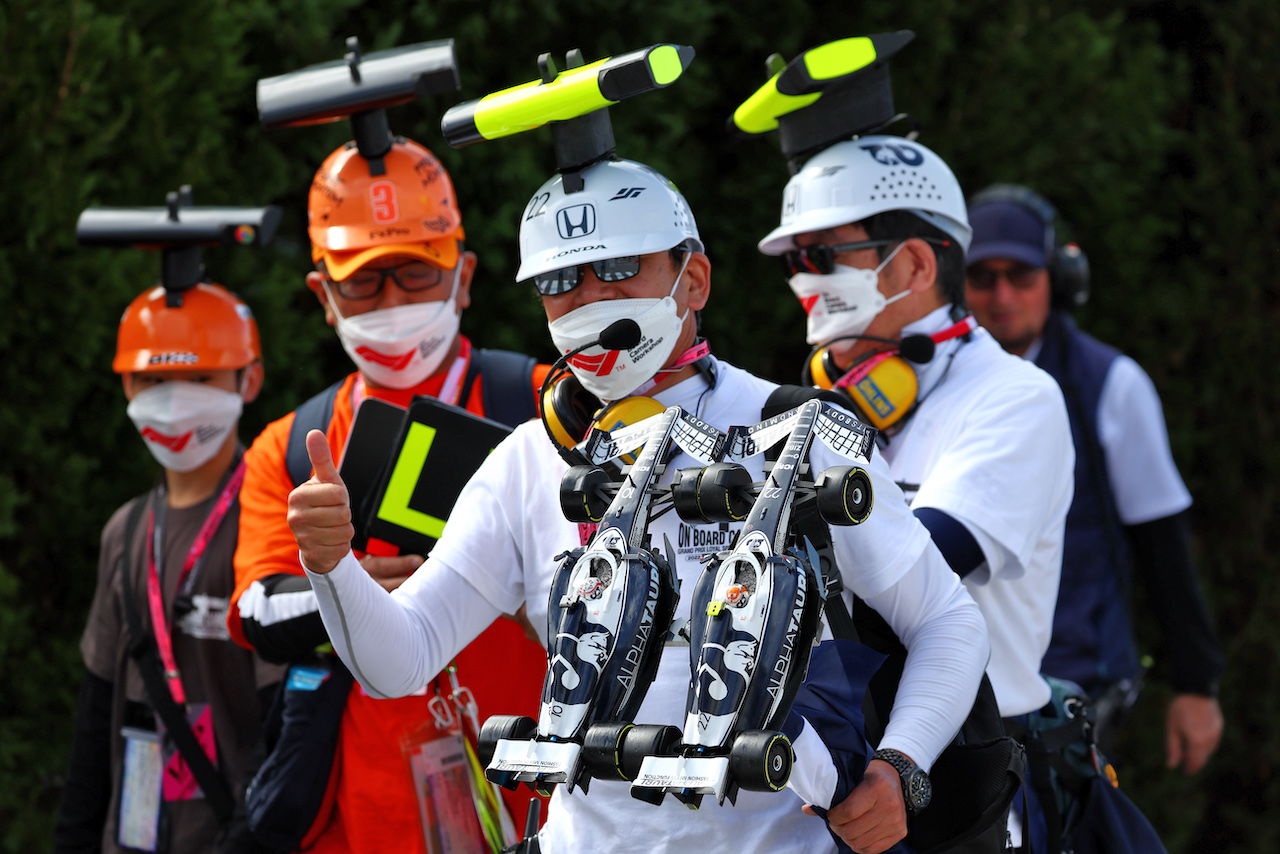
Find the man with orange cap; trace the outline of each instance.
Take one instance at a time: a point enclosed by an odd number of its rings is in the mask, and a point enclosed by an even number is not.
[[[464,248],[462,223],[450,177],[432,153],[416,142],[397,137],[380,154],[351,142],[332,153],[316,172],[309,198],[309,231],[316,268],[306,280],[358,370],[264,430],[250,449],[240,517],[242,544],[236,555],[237,586],[228,623],[233,637],[273,661],[300,662],[329,641],[286,520],[288,492],[311,475],[303,438],[310,428],[324,431],[335,460],[345,451],[358,405],[370,398],[407,408],[416,397],[430,397],[511,426],[536,416],[536,391],[547,371],[523,355],[475,348],[459,331],[460,312],[468,306],[477,256]],[[433,720],[430,692],[394,700],[373,699],[356,684],[348,694],[326,796],[302,845],[316,852],[426,851],[422,815],[432,812],[410,773],[409,750],[423,722]],[[529,639],[517,621],[498,621],[456,658],[457,675],[474,696],[480,714],[528,713],[535,709],[545,670],[545,650]],[[360,563],[382,586],[393,590],[423,562],[422,555],[402,554],[388,544],[372,540]],[[519,820],[529,799],[523,795],[508,802]]]
[[[246,466],[236,431],[243,404],[257,397],[264,378],[258,334],[249,306],[218,285],[199,283],[185,289],[150,288],[131,302],[120,323],[114,369],[122,378],[129,416],[163,470],[153,489],[116,510],[103,530],[97,586],[81,646],[87,668],[80,692],[71,762],[58,815],[54,846],[55,852],[141,850],[266,852],[232,816],[255,764],[252,755],[271,688],[281,677],[280,670],[230,642],[225,619],[234,585],[233,559],[239,510],[237,495]],[[183,745],[181,718],[166,718],[165,706],[188,719]],[[187,746],[208,758],[202,768]]]

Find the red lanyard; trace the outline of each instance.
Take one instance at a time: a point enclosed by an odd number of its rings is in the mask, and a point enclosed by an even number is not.
[[[163,520],[160,527],[162,532],[157,536],[156,515],[154,505],[149,512],[147,532],[147,558],[148,566],[147,589],[148,603],[153,629],[172,697],[177,704],[185,705],[185,694],[173,652],[172,639],[166,620],[156,554],[163,550],[163,543],[156,541],[162,538]],[[181,590],[188,577],[200,561],[210,542],[237,497],[245,472],[245,461],[241,457],[189,549],[178,580],[178,589]],[[164,490],[159,490],[160,500],[165,500]]]
[[[871,373],[872,369],[900,352],[895,348],[872,354],[863,361],[853,365],[835,384],[835,388],[846,388],[859,382]],[[955,324],[928,337],[936,344],[957,338],[974,332],[978,326],[976,319],[971,313]]]

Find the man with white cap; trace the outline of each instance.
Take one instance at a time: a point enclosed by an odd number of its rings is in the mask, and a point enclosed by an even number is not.
[[[719,429],[755,423],[775,386],[710,355],[697,337],[697,315],[709,301],[711,268],[687,202],[668,180],[647,166],[624,160],[605,160],[547,182],[533,197],[522,218],[520,281],[532,281],[543,302],[553,340],[562,353],[596,340],[607,327],[626,317],[639,325],[640,342],[619,351],[590,346],[568,363],[585,390],[606,402],[645,393],[664,406],[678,405]],[[495,450],[461,494],[450,526],[424,565],[390,596],[361,570],[350,553],[350,515],[343,486],[318,435],[309,438],[317,475],[290,496],[290,522],[335,644],[371,696],[393,696],[411,692],[434,674],[457,648],[499,615],[525,603],[534,626],[545,626],[555,556],[578,542],[577,527],[562,517],[556,488],[567,467],[539,425],[525,424]],[[829,828],[858,851],[884,852],[906,834],[906,810],[897,772],[888,762],[872,761],[843,803],[831,803],[841,772],[805,720],[794,714],[786,727],[798,754],[791,784],[805,794],[740,792],[735,806],[707,804],[693,814],[670,799],[657,807],[634,800],[620,784],[595,781],[588,795],[557,788],[541,841],[543,851],[833,851],[835,845],[825,825],[801,812],[805,802],[828,808]],[[910,649],[898,699],[882,742],[927,770],[961,725],[975,695],[989,648],[979,612],[915,518],[877,456],[868,466],[876,490],[875,509],[866,523],[835,535],[835,550],[847,567],[845,585],[883,615]],[[643,723],[682,725],[689,677],[688,651],[668,648],[636,720]],[[722,534],[715,526],[692,525],[667,514],[648,527],[653,541],[679,543],[672,564],[688,591],[702,570],[697,543]],[[815,471],[845,459],[815,443],[809,461]],[[667,464],[665,480],[695,461],[680,452]],[[760,480],[759,459],[747,468]]]
[[[1011,718],[1037,710],[1050,700],[1050,687],[1038,674],[1049,641],[1061,567],[1063,525],[1071,497],[1073,449],[1062,395],[1048,375],[1008,356],[965,310],[963,255],[971,237],[960,186],[944,161],[922,144],[897,137],[868,136],[835,144],[808,160],[785,187],[781,224],[760,243],[761,252],[782,256],[790,286],[807,310],[807,341],[816,347],[806,368],[811,382],[844,391],[863,418],[881,428],[881,451],[910,505],[982,611],[991,635],[992,657],[987,669],[1003,717]]]

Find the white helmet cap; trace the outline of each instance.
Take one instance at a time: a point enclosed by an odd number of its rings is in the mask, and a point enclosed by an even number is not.
[[[972,237],[963,194],[953,173],[942,159],[920,143],[893,136],[869,136],[833,145],[810,159],[785,187],[780,225],[757,244],[763,254],[778,255],[795,248],[795,235],[862,221],[879,213],[901,210],[916,214],[955,239],[966,252]]]
[[[689,204],[670,181],[652,168],[630,160],[599,162],[580,173],[585,186],[581,191],[565,194],[562,175],[555,175],[537,191],[523,214],[519,237],[521,263],[515,280],[524,281],[536,275],[591,261],[666,251],[688,240],[695,251],[704,251]]]

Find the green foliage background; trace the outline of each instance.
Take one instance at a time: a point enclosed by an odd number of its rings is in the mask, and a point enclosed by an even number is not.
[[[662,41],[694,45],[699,57],[679,84],[612,110],[621,155],[649,162],[674,180],[690,198],[715,268],[715,297],[704,328],[720,354],[772,378],[793,381],[803,354],[802,313],[754,242],[774,225],[786,171],[773,141],[729,142],[724,119],[763,79],[763,60],[840,37],[906,28],[918,37],[894,62],[896,102],[924,125],[923,140],[948,160],[968,192],[997,180],[1030,183],[1055,200],[1093,263],[1095,295],[1080,317],[1085,327],[1128,351],[1150,372],[1162,394],[1176,458],[1195,498],[1198,559],[1229,662],[1222,697],[1228,727],[1222,750],[1194,780],[1163,771],[1160,685],[1145,695],[1124,750],[1123,783],[1177,852],[1280,851],[1280,730],[1270,724],[1280,709],[1276,488],[1280,467],[1276,438],[1277,240],[1280,236],[1279,5],[1273,1],[917,0],[871,3],[578,0],[541,4],[512,0],[360,3],[349,0],[9,0],[0,7],[0,527],[0,852],[47,848],[81,669],[76,645],[94,586],[98,532],[114,507],[145,488],[156,470],[125,416],[123,398],[110,366],[120,311],[158,275],[152,253],[77,249],[73,224],[87,205],[159,205],[166,191],[190,182],[199,204],[283,204],[287,212],[275,244],[260,252],[209,251],[208,268],[253,305],[262,329],[269,381],[243,421],[244,439],[349,368],[301,279],[308,267],[304,195],[316,165],[348,135],[344,124],[263,133],[256,124],[254,80],[342,56],[344,37],[358,34],[365,51],[444,37],[456,38],[463,91],[392,110],[392,127],[429,145],[451,169],[481,268],[463,329],[485,344],[551,355],[543,317],[532,295],[513,285],[517,213],[553,167],[548,131],[453,152],[440,139],[438,118],[451,104],[536,77],[536,54],[579,46],[590,59]],[[1150,626],[1143,625],[1146,646],[1160,658]]]

